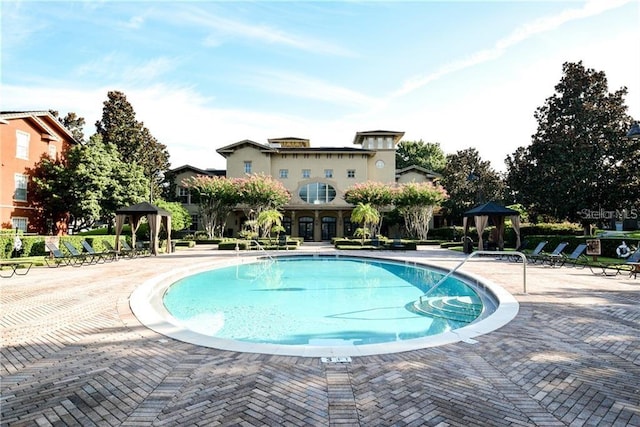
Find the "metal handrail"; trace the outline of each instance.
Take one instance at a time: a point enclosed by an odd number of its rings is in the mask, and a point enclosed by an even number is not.
[[[255,243],[258,248],[258,250],[261,250],[270,260],[275,262],[275,260],[261,245],[258,240],[253,239],[252,241],[255,242]]]
[[[488,251],[483,250],[479,251],[475,251],[470,254],[444,276],[430,289],[418,299],[422,303],[424,298],[430,294],[443,283],[463,265],[471,258],[477,255],[503,255],[507,254],[503,251]],[[526,269],[527,259],[525,254],[518,251],[508,252],[508,256],[516,255],[521,256],[523,263],[523,293],[526,294],[527,292],[526,281]]]

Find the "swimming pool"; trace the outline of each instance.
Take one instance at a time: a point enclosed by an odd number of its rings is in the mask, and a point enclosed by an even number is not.
[[[445,273],[441,270],[422,265],[375,258],[344,256],[298,255],[238,262],[226,266],[188,273],[179,278],[169,277],[139,288],[131,297],[131,307],[138,318],[149,327],[171,337],[196,344],[229,350],[309,356],[355,355],[389,353],[463,340],[485,333],[487,322],[495,324],[496,314],[511,305],[513,301],[502,301],[503,293],[472,277],[448,278],[438,289],[430,290]],[[429,296],[420,305],[419,300],[426,292]]]

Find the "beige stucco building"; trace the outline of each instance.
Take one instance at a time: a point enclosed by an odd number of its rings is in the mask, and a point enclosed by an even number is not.
[[[220,148],[216,151],[226,159],[227,171],[201,170],[187,165],[172,170],[176,184],[176,195],[191,214],[195,226],[198,222],[197,205],[191,203],[188,190],[180,184],[185,178],[196,175],[224,175],[228,178],[237,178],[256,173],[269,175],[280,181],[291,194],[291,200],[284,208],[283,225],[288,235],[312,241],[329,240],[334,237],[351,236],[355,228],[351,223],[350,217],[353,206],[345,202],[343,196],[346,189],[356,184],[371,181],[386,183],[392,186],[399,182],[404,182],[432,180],[438,176],[434,173],[418,167],[407,168],[399,171],[395,169],[395,150],[404,133],[380,130],[355,133],[352,147],[312,147],[308,139],[290,137],[269,139],[267,144],[244,140]],[[234,236],[240,231],[245,218],[239,209],[228,221],[225,235]]]

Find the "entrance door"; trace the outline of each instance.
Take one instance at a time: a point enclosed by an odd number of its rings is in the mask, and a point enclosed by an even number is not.
[[[330,240],[337,235],[336,232],[336,217],[322,217],[321,240]]]
[[[313,228],[313,217],[300,217],[298,222],[299,226],[299,231],[298,236],[304,238],[305,241],[313,241],[314,237]]]

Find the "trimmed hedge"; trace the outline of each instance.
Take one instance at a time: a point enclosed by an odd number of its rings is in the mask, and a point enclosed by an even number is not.
[[[258,247],[255,242],[250,240],[230,239],[222,240],[218,245],[218,250],[235,250],[237,245],[238,250],[258,250]],[[270,243],[268,239],[264,240],[260,239],[258,241],[263,249],[268,250],[296,250],[300,244],[300,239],[287,239],[286,245],[279,245],[277,240],[272,239]]]
[[[364,242],[360,239],[336,238],[331,240],[336,249],[347,250],[356,250],[360,249],[373,250],[417,250],[417,242],[410,240],[401,240],[399,247],[393,246],[396,242],[395,240],[379,238],[377,246],[371,239],[365,239]]]

